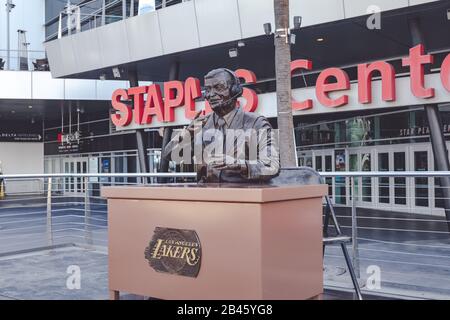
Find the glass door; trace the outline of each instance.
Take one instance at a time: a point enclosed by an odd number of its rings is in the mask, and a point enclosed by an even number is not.
[[[378,206],[396,208],[405,210],[409,203],[407,193],[407,179],[404,177],[380,177],[376,179],[376,197]],[[408,170],[407,165],[407,147],[399,145],[397,146],[389,146],[377,148],[377,158],[376,156],[377,164],[376,164],[378,172],[403,172]]]
[[[301,167],[308,167],[312,168],[313,167],[312,160],[312,152],[310,151],[303,151],[298,153],[298,165]]]
[[[346,198],[347,190],[347,178],[343,177],[335,177],[335,204],[347,205],[347,196]],[[340,150],[335,150],[335,156],[334,154],[335,162],[334,161],[335,168],[335,172],[343,172],[347,170],[347,160],[346,149]]]
[[[70,158],[68,159],[64,159],[64,174],[87,174],[87,159],[81,158]],[[69,195],[75,195],[84,194],[85,190],[84,179],[81,177],[65,177],[64,180],[64,194]]]
[[[356,172],[360,171],[360,166],[359,155],[357,152],[353,151],[349,151],[349,171],[352,172]],[[361,181],[360,177],[354,177],[353,182],[354,180],[354,184],[355,202],[358,202],[360,199],[360,191],[361,193],[360,187]],[[349,194],[353,196],[352,192],[354,191],[350,188]],[[351,196],[349,200],[351,201]]]
[[[373,178],[371,177],[362,177],[361,182],[361,190],[362,192],[361,199],[364,204],[371,204],[373,199],[372,193],[373,191],[373,187],[372,182],[373,184]],[[360,158],[360,163],[361,171],[364,172],[371,172],[373,167],[372,164],[372,155],[371,153],[368,149],[366,153],[366,151],[361,151]]]
[[[393,196],[394,196],[393,203],[396,206],[408,206],[409,204],[407,193],[407,177],[395,177],[394,182],[393,189],[394,187]],[[406,151],[396,151],[392,153],[393,159],[393,167],[395,172],[403,172],[407,171]]]
[[[322,150],[318,151],[314,151],[314,156],[313,154],[314,162],[314,169],[319,172],[333,172],[333,151],[331,150]],[[329,186],[328,190],[328,194],[332,200],[334,199],[333,186],[333,178],[329,177],[325,177],[325,183]]]
[[[380,177],[376,180],[378,180],[378,203],[382,205],[390,205],[391,203],[390,177]],[[390,164],[390,152],[379,152],[377,157],[378,167],[378,172],[389,172],[391,167]]]
[[[414,212],[431,213],[433,204],[432,199],[434,192],[434,188],[432,188],[433,178],[423,177],[416,177],[412,179],[412,184],[411,188],[412,192],[411,206]],[[410,157],[411,167],[414,171],[421,172],[425,172],[431,170],[431,157],[430,146],[411,146]]]

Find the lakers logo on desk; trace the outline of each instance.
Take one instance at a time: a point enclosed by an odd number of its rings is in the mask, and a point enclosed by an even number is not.
[[[156,227],[154,231],[153,237],[145,251],[145,258],[148,260],[149,264],[155,271],[165,273],[174,274],[196,278],[200,270],[202,250],[199,238],[196,231],[165,228]]]

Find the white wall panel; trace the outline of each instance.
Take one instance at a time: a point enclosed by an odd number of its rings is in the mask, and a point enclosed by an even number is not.
[[[129,88],[129,82],[127,81],[102,81],[98,80],[97,82],[96,80],[96,99],[94,100],[111,100],[112,95],[115,90],[118,89],[124,89]]]
[[[97,33],[102,61],[101,66],[113,66],[129,62],[130,58],[126,25],[125,21],[120,21],[106,26],[102,27],[96,29]]]
[[[344,9],[342,0],[320,0],[316,1],[306,0],[290,0],[290,24],[293,28],[293,16],[302,16],[302,27],[323,23],[344,19]]]
[[[68,73],[63,66],[66,62],[67,57],[63,56],[61,53],[61,41],[55,40],[45,44],[45,48],[49,62],[50,67],[53,77],[58,77]],[[73,51],[70,51],[71,55],[73,55]]]
[[[164,54],[166,54],[193,49],[199,47],[199,42],[194,1],[190,1],[168,7],[157,11],[159,18],[162,41]]]
[[[271,23],[274,27],[274,11],[273,0],[238,0],[240,17],[242,32],[242,37],[246,38],[258,36],[264,34],[264,30],[263,27],[264,23]]]
[[[51,99],[64,100],[64,79],[54,79],[49,72],[31,72],[32,78],[32,99],[40,99],[44,100],[47,99]]]
[[[196,0],[195,2],[196,14],[199,32],[200,44],[201,46],[205,46],[232,41],[241,38],[240,24],[237,0],[214,0],[214,3],[209,0]]]
[[[31,72],[23,71],[0,71],[0,99],[32,99],[32,89]]]
[[[98,34],[96,29],[93,29],[72,35],[70,38],[72,39],[72,49],[74,53],[77,64],[77,70],[82,71],[88,71],[97,69],[103,64],[101,55],[100,50],[99,41],[97,35]],[[61,49],[62,52],[65,52],[65,45]]]
[[[65,92],[67,100],[96,100],[96,80],[91,80],[69,79],[65,79]]]
[[[142,60],[151,57],[161,56],[163,53],[161,35],[159,25],[159,17],[157,12],[151,12],[149,13],[126,20],[126,26],[128,39],[129,51],[131,60],[136,61]],[[145,38],[142,37],[142,32],[145,31]]]
[[[4,174],[43,174],[44,170],[44,143],[9,143],[2,142],[0,145],[0,160]],[[36,180],[18,181],[6,181],[6,190],[7,194],[21,192],[37,192],[41,189],[42,191],[42,184],[40,179],[34,179]]]

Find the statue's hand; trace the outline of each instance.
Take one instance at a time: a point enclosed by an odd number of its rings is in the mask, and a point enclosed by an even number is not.
[[[237,171],[242,173],[240,174],[246,175],[247,173],[247,167],[245,164],[241,164],[235,161],[237,160],[232,157],[228,156],[223,157],[219,155],[210,159],[208,163],[208,167],[211,169],[218,170],[224,170]]]
[[[199,111],[189,125],[184,129],[187,130],[189,132],[191,136],[193,136],[197,127],[199,126],[203,127],[206,122],[206,117],[200,117],[203,111]]]

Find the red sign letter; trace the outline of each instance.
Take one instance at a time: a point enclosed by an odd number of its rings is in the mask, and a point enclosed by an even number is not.
[[[182,81],[170,81],[164,83],[164,98],[165,120],[168,122],[173,122],[175,119],[174,108],[178,107],[182,105],[184,100],[184,89]]]
[[[115,113],[111,115],[112,122],[118,127],[127,126],[131,123],[132,119],[132,108],[127,105],[121,101],[122,98],[128,100],[129,98],[126,90],[122,89],[117,89],[119,90],[114,91],[112,98],[112,106],[115,110],[120,112],[120,114]]]
[[[429,64],[433,63],[434,59],[433,55],[424,55],[424,46],[421,44],[415,47],[410,49],[410,53],[409,58],[404,58],[402,61],[403,66],[410,66],[411,74],[411,89],[414,95],[419,98],[431,98],[435,96],[435,92],[434,88],[430,88],[426,89],[424,83],[424,64]]]
[[[372,80],[373,72],[378,71],[380,72],[382,79],[382,99],[385,101],[392,101],[396,100],[395,71],[394,67],[390,64],[386,62],[382,61],[378,61],[370,64],[362,64],[358,65],[358,88],[359,102],[366,104],[372,102]]]
[[[449,53],[445,59],[444,60],[441,69],[441,78],[444,88],[448,91],[450,91],[450,55]]]
[[[312,61],[300,59],[296,60],[291,63],[291,75],[293,74],[295,70],[300,69],[304,69],[311,70],[312,68]],[[292,109],[295,110],[304,110],[311,109],[313,106],[313,102],[310,98],[308,100],[300,102],[293,100],[292,103]]]
[[[144,95],[147,91],[147,87],[145,86],[141,86],[139,87],[135,87],[131,88],[128,90],[128,94],[134,101],[134,122],[138,124],[143,124],[142,120],[144,104]]]
[[[258,97],[255,91],[251,89],[247,88],[243,88],[243,96],[246,100],[246,104],[243,108],[244,111],[249,112],[255,112],[258,106]],[[239,69],[235,71],[236,76],[245,80],[245,83],[256,83],[256,76],[254,72],[244,69]]]
[[[344,70],[337,68],[330,68],[323,71],[319,76],[317,80],[316,89],[316,94],[318,99],[320,103],[326,107],[334,108],[335,107],[339,107],[348,104],[348,95],[344,95],[336,99],[333,99],[329,97],[328,93],[336,91],[347,90],[350,88],[350,83],[348,75]],[[334,77],[337,81],[333,83],[328,82],[330,77]]]
[[[156,84],[152,84],[154,85],[148,86],[147,99],[144,112],[143,117],[145,124],[151,124],[153,116],[156,115],[159,122],[164,122],[164,105],[163,103],[160,86]]]
[[[201,88],[199,79],[191,77],[187,79],[186,78],[184,92],[185,90],[185,116],[186,118],[191,120],[195,117],[196,113],[195,106],[195,99],[200,97],[202,96],[201,92]]]

